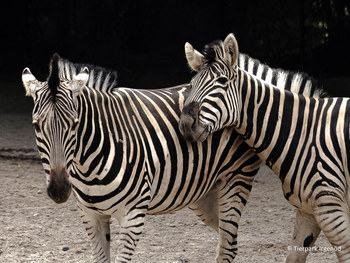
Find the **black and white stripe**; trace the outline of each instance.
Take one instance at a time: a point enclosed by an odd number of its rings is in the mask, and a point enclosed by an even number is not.
[[[216,53],[216,58],[211,61],[212,55],[208,57],[207,62],[193,79],[191,94],[185,102],[184,113],[189,112],[197,105],[198,118],[202,121],[197,126],[206,126],[206,135],[222,128],[232,126],[258,155],[276,174],[281,179],[284,195],[288,202],[297,208],[296,220],[291,247],[305,247],[312,246],[322,230],[335,250],[339,262],[350,262],[350,216],[349,175],[348,158],[349,154],[350,102],[349,98],[314,98],[296,94],[286,90],[282,90],[250,74],[236,64],[237,57],[233,55],[238,53],[237,44],[229,45],[236,41],[233,35],[229,35],[225,42],[217,42],[207,48],[211,51]],[[305,262],[308,251],[292,251],[288,253],[287,262]],[[195,131],[191,132],[187,127],[190,123],[188,117],[180,120],[180,126],[184,132],[185,137],[195,140]],[[234,50],[233,54],[226,51]]]
[[[52,161],[55,149],[64,149],[65,154],[61,155],[60,164],[65,168],[61,179],[68,175],[77,200],[83,223],[92,242],[94,262],[108,262],[110,258],[110,243],[109,221],[111,216],[117,218],[121,227],[119,238],[121,242],[118,252],[117,262],[129,262],[142,232],[145,214],[160,214],[178,210],[189,206],[201,220],[219,232],[219,240],[217,262],[232,261],[237,253],[237,231],[239,219],[249,196],[253,178],[256,174],[261,162],[254,153],[230,127],[216,133],[203,143],[186,143],[179,133],[177,124],[183,104],[190,91],[190,86],[186,84],[171,88],[155,90],[141,90],[116,87],[117,74],[112,71],[86,64],[74,64],[55,55],[52,60],[50,71],[58,70],[59,82],[51,72],[47,82],[39,83],[30,72],[24,72],[23,79],[27,92],[34,100],[33,120],[37,120],[38,129],[36,133],[38,146],[48,178],[49,186],[59,173],[53,173]],[[62,198],[49,195],[57,202],[65,201],[69,197]],[[249,65],[258,64],[255,60],[245,57]],[[277,70],[268,69],[267,77]],[[89,69],[89,79],[84,79],[87,69]],[[54,190],[62,184],[54,184]]]
[[[129,262],[142,232],[145,214],[160,214],[178,210],[189,206],[201,220],[219,232],[220,240],[218,247],[219,254],[229,258],[234,258],[237,248],[237,228],[241,213],[248,199],[253,179],[260,165],[259,159],[230,128],[217,133],[204,143],[187,143],[179,133],[177,124],[183,103],[189,92],[189,84],[158,90],[142,90],[123,88],[116,88],[116,74],[90,65],[75,65],[54,55],[50,68],[55,69],[54,63],[58,64],[59,81],[56,87],[52,87],[51,74],[48,81],[42,83],[37,81],[28,69],[23,73],[23,80],[28,94],[34,98],[33,120],[38,125],[36,133],[38,146],[48,178],[48,185],[52,185],[54,193],[68,175],[77,200],[82,219],[92,244],[94,262],[110,262],[110,238],[109,221],[112,215],[119,221],[120,227],[118,255],[116,262]],[[88,70],[84,67],[88,67],[93,78],[85,79],[84,87],[80,87],[84,79],[81,75]],[[53,162],[54,156],[58,148],[64,152],[58,161]],[[224,225],[218,218],[224,218],[229,211],[232,219]],[[68,192],[64,198],[49,195],[57,202],[64,202],[69,197]],[[55,167],[63,167],[59,182],[56,178]],[[225,211],[218,211],[219,204],[229,206]],[[226,240],[232,240],[227,248]],[[235,183],[230,183],[231,178],[235,178]],[[233,155],[237,158],[227,157]]]

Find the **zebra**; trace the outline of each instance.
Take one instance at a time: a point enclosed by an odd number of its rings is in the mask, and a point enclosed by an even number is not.
[[[324,98],[322,92],[318,98],[308,97],[285,90],[281,90],[249,73],[237,65],[238,44],[232,33],[223,41],[215,42],[206,46],[200,64],[196,66],[197,73],[191,81],[192,91],[185,101],[179,125],[180,130],[186,139],[191,141],[198,140],[204,141],[208,135],[225,127],[233,127],[253,150],[274,172],[281,179],[284,196],[290,204],[297,208],[294,230],[291,246],[292,250],[287,253],[287,262],[305,262],[309,250],[293,251],[295,247],[311,247],[322,230],[333,247],[339,262],[350,262],[350,220],[349,169],[348,165],[350,153],[349,127],[350,117],[350,98]],[[189,64],[199,60],[193,52],[193,57]]]
[[[260,166],[261,162],[256,155],[230,127],[214,134],[204,143],[188,143],[182,139],[178,129],[178,123],[183,104],[190,91],[190,84],[156,90],[142,90],[117,87],[117,72],[88,64],[75,64],[61,58],[56,54],[51,58],[49,78],[44,82],[38,81],[27,67],[21,76],[28,96],[34,99],[33,122],[38,148],[46,175],[48,195],[57,203],[66,202],[72,189],[77,201],[80,214],[91,242],[94,262],[110,262],[110,238],[109,221],[112,216],[118,220],[121,228],[117,262],[129,262],[142,232],[145,214],[160,214],[188,207],[206,224],[219,233],[219,243],[217,247],[217,262],[232,262],[237,252],[237,232],[239,219],[249,196],[253,180]],[[305,82],[298,74],[299,84],[279,81],[281,88],[292,88],[311,96],[316,89],[309,80],[305,81],[310,89],[300,91]],[[261,74],[266,77],[273,76],[272,81],[283,75],[263,64]],[[242,54],[242,63],[254,71],[260,62]]]
[[[217,262],[224,262],[223,257],[233,258],[237,247],[237,227],[241,212],[248,199],[253,179],[260,165],[259,159],[235,133],[229,128],[214,134],[206,143],[189,143],[181,138],[177,125],[183,103],[190,89],[188,84],[157,90],[142,90],[116,87],[117,73],[112,71],[90,65],[72,63],[55,55],[51,58],[49,78],[44,82],[39,82],[27,67],[21,76],[28,96],[34,99],[33,120],[37,144],[47,178],[47,193],[57,203],[66,202],[72,190],[77,200],[79,212],[91,242],[94,262],[110,262],[110,235],[109,222],[112,216],[118,220],[120,226],[118,251],[116,262],[130,262],[132,256],[143,229],[145,214],[153,215],[166,213],[188,207],[206,224],[219,232],[219,240]],[[229,211],[219,211],[218,204],[226,202],[230,210],[231,220],[226,220],[225,224],[219,221]],[[220,244],[229,239],[233,241],[228,248]],[[223,182],[223,179],[235,177],[236,183]],[[228,197],[217,198],[225,193]],[[232,154],[235,158],[229,158]]]

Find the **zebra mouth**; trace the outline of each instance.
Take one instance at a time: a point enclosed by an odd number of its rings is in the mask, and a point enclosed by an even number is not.
[[[197,142],[201,142],[205,141],[209,134],[207,126],[199,126],[194,130],[188,131],[184,131],[180,129],[181,133],[186,141],[192,142],[199,141]]]
[[[209,134],[209,130],[207,125],[201,125],[199,130],[198,128],[197,131],[194,135],[193,137],[194,141],[202,142],[206,140]]]

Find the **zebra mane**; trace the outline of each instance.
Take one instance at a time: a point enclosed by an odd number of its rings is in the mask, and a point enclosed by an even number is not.
[[[220,40],[216,40],[205,46],[203,52],[204,58],[207,63],[212,63],[219,60],[224,58],[224,53],[223,42]]]
[[[59,73],[59,68],[58,64],[59,58],[58,54],[54,54],[50,62],[50,72],[47,80],[48,86],[52,96],[53,101],[56,101],[57,87],[58,87],[60,82]]]
[[[317,80],[316,80],[308,74],[304,72],[297,72],[288,70],[284,70],[279,68],[272,68],[256,59],[252,58],[246,54],[240,53],[238,60],[238,66],[242,69],[248,72],[265,81],[269,79],[268,83],[272,84],[278,88],[286,89],[294,93],[312,97],[328,97],[329,95],[320,85],[319,87]]]
[[[80,73],[81,73],[84,67],[87,67],[89,70],[89,78],[87,83],[87,87],[97,90],[105,92],[109,92],[116,88],[117,84],[117,72],[112,70],[97,66],[89,64],[79,63],[73,63],[66,59],[62,58],[57,54],[54,54],[50,64],[50,68],[57,67],[58,69],[58,74],[55,75],[58,76],[58,79],[71,80]]]
[[[317,81],[306,73],[302,72],[297,72],[279,69],[272,68],[256,59],[254,59],[243,53],[239,53],[238,60],[238,66],[242,69],[249,73],[254,75],[258,78],[266,81],[269,79],[268,83],[282,89],[287,89],[292,92],[298,94],[302,94],[305,96],[320,97],[320,98],[329,96],[317,83]],[[222,40],[217,40],[205,46],[203,52],[204,58],[207,63],[211,63],[224,60],[224,46]]]

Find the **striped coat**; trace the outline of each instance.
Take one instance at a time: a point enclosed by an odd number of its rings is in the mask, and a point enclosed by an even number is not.
[[[92,243],[94,262],[108,262],[110,258],[110,238],[109,221],[111,216],[117,218],[121,227],[119,238],[121,244],[118,250],[117,262],[129,262],[142,232],[145,214],[159,214],[190,207],[199,218],[219,233],[217,262],[232,261],[237,253],[237,230],[240,217],[249,196],[253,179],[261,163],[255,154],[230,127],[216,133],[203,143],[186,143],[180,134],[177,125],[183,104],[190,91],[190,84],[158,90],[141,90],[116,87],[116,73],[99,67],[85,64],[74,64],[55,55],[51,62],[49,79],[45,82],[38,82],[27,68],[23,74],[23,81],[28,95],[34,99],[33,122],[35,128],[38,147],[47,177],[49,196],[57,203],[64,202],[69,196],[71,187],[78,201],[82,220]],[[241,55],[241,64],[271,82],[278,82],[280,88],[284,88],[314,96],[318,92],[311,80],[300,75],[271,69],[245,55]],[[295,81],[289,82],[289,77]]]
[[[22,77],[27,93],[34,101],[33,119],[38,147],[47,177],[49,195],[57,204],[66,201],[69,196],[71,187],[77,200],[82,220],[92,244],[94,262],[110,262],[110,236],[109,221],[112,216],[118,220],[120,227],[117,262],[129,262],[142,232],[145,214],[160,214],[178,210],[189,206],[201,220],[219,232],[219,242],[227,246],[218,245],[219,254],[229,258],[234,258],[237,248],[237,228],[241,213],[248,199],[253,179],[261,163],[257,157],[231,128],[216,133],[204,143],[188,143],[181,137],[177,125],[183,103],[189,92],[189,85],[182,85],[171,88],[155,90],[141,90],[116,87],[116,73],[90,65],[73,64],[55,55],[51,62],[49,79],[44,82],[38,82],[27,68]],[[223,220],[228,211],[231,215],[231,221]],[[219,205],[227,206],[230,210],[218,210]],[[233,242],[227,244],[228,236]],[[230,182],[235,177],[235,183]]]
[[[350,98],[312,98],[279,89],[265,82],[237,66],[238,45],[233,35],[229,35],[224,42],[218,42],[208,46],[206,52],[206,62],[192,81],[192,91],[186,101],[180,121],[180,128],[186,138],[192,140],[204,140],[207,135],[224,127],[233,127],[266,164],[270,167],[281,180],[284,195],[288,202],[297,208],[296,220],[291,247],[308,247],[313,245],[322,230],[333,247],[340,262],[350,262],[350,212],[349,208],[350,200],[349,190],[350,176],[348,164],[350,140],[349,136],[350,120]],[[288,252],[287,262],[305,262],[309,250],[305,249],[301,251],[295,249]],[[196,112],[198,121],[197,128],[193,129],[194,122],[190,112]]]

